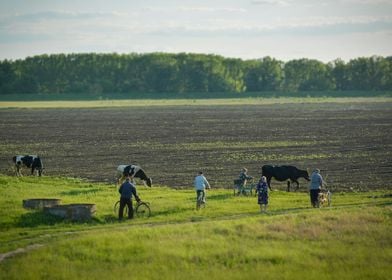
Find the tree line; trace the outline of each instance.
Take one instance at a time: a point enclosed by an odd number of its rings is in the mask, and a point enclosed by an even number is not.
[[[0,94],[76,94],[80,93],[97,95],[102,94],[125,94],[135,92],[159,94],[166,92],[186,95],[188,93],[207,93],[226,92],[231,93],[254,92],[265,92],[334,91],[392,91],[392,57],[383,57],[377,56],[356,58],[346,62],[338,59],[328,63],[324,63],[313,59],[297,59],[285,62],[269,57],[260,59],[246,60],[230,58],[214,55],[181,53],[177,54],[158,53],[146,54],[103,54],[90,53],[86,54],[59,54],[34,56],[18,60],[0,60]]]

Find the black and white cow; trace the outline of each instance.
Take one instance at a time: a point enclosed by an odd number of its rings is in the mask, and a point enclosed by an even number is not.
[[[146,175],[146,174],[143,169],[139,166],[135,165],[119,165],[117,168],[117,179],[118,183],[120,183],[128,176],[132,178],[138,178],[145,182],[147,186],[151,187],[152,185],[152,179]]]
[[[16,171],[16,175],[18,176],[22,176],[21,170],[22,166],[24,166],[28,168],[31,168],[31,175],[33,175],[36,170],[38,171],[38,175],[41,176],[42,175],[43,167],[42,161],[40,157],[36,155],[17,155],[13,157],[13,162],[15,165]]]

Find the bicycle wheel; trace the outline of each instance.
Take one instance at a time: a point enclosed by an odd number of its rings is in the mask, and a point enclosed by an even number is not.
[[[196,202],[196,210],[199,210],[201,206],[201,202],[198,198]]]
[[[148,203],[144,202],[141,202],[140,204],[139,202],[135,210],[135,212],[137,217],[150,217],[151,213],[150,207],[149,207]]]
[[[119,213],[120,201],[117,201],[114,206],[114,212],[117,216]],[[124,212],[123,212],[126,217],[128,214],[128,207],[129,206],[125,205],[124,210]]]

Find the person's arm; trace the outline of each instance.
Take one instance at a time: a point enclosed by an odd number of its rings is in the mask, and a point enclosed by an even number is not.
[[[118,191],[121,195],[122,191],[123,185],[121,185]]]
[[[131,191],[137,202],[141,201],[140,200],[139,196],[137,194],[136,189],[132,184],[131,187]]]
[[[204,178],[205,183],[209,189],[211,188],[209,183],[205,177]]]

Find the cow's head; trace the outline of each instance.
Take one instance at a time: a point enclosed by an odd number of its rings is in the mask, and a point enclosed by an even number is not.
[[[134,175],[135,178],[138,178],[142,180],[147,186],[151,187],[152,185],[152,179],[146,175],[146,174],[143,169],[142,169],[139,167],[140,168]]]
[[[33,163],[33,170],[37,170],[38,171],[38,175],[41,176],[42,176],[42,173],[44,168],[41,160],[40,157],[36,157],[33,162],[32,165]]]
[[[42,175],[44,168],[42,167],[36,170],[38,170],[38,175],[41,176],[42,176]]]
[[[304,170],[300,170],[301,176],[301,178],[302,176],[305,180],[310,181],[309,175],[308,171]]]
[[[147,186],[152,187],[152,179],[151,178],[147,178],[147,180],[145,180],[145,181],[147,185]]]

